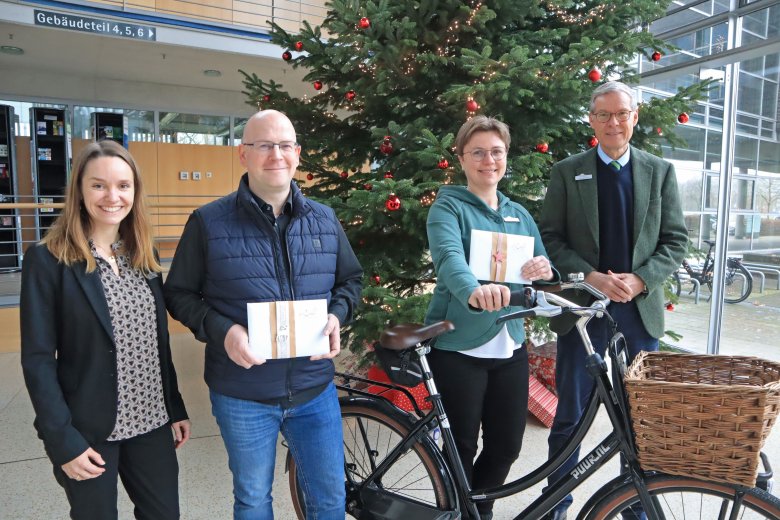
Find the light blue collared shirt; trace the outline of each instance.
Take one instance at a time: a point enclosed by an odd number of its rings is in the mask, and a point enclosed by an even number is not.
[[[610,165],[615,160],[610,157],[603,151],[601,146],[599,143],[597,150],[597,152],[600,158],[605,164]],[[620,165],[622,169],[630,160],[630,145],[624,154],[620,158],[616,159]]]

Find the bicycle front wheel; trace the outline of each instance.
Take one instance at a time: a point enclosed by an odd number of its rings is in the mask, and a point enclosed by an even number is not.
[[[446,510],[454,507],[455,497],[443,460],[433,442],[417,442],[390,465],[386,471],[369,485],[364,485],[366,480],[410,431],[412,423],[409,418],[383,400],[366,398],[346,398],[340,400],[342,418],[347,497],[347,512],[356,517],[375,518],[371,511],[375,501],[383,501],[386,508],[387,501],[398,500],[412,508],[417,507]],[[294,506],[299,519],[305,518],[305,501],[294,460],[290,459],[289,470],[289,484]]]
[[[744,301],[750,294],[752,290],[752,276],[748,270],[737,260],[727,259],[727,267],[725,275],[724,294],[724,301],[728,303],[738,303]]]
[[[723,520],[734,518],[745,520],[780,519],[780,500],[759,488],[748,489],[739,505],[735,503],[737,486],[666,475],[656,475],[647,479],[648,489],[658,505],[663,518],[680,520],[689,519]],[[594,506],[587,516],[587,520],[621,520],[632,515],[641,507],[637,492],[632,484],[626,484],[606,496]]]

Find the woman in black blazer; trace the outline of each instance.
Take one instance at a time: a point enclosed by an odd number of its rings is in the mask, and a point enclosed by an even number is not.
[[[178,466],[175,450],[189,439],[190,428],[171,358],[159,263],[154,252],[141,181],[135,161],[125,149],[111,140],[89,144],[76,158],[62,213],[44,239],[26,252],[23,264],[20,308],[22,372],[36,413],[34,425],[54,466],[54,475],[67,494],[72,519],[117,519],[117,476],[121,479],[135,507],[136,519],[179,519],[178,492]]]

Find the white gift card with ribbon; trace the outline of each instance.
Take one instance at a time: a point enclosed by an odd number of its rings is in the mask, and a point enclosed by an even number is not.
[[[294,357],[306,357],[315,355],[326,354],[330,351],[329,338],[323,334],[327,321],[327,301],[323,299],[309,300],[251,303],[247,303],[249,346],[252,353],[266,359],[282,359]]]
[[[521,277],[521,269],[524,264],[533,257],[534,237],[478,230],[472,230],[469,257],[469,266],[472,272],[478,280],[484,281],[527,284],[531,282]]]

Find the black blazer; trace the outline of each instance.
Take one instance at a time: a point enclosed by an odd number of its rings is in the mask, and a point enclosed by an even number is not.
[[[112,324],[98,270],[86,274],[86,262],[80,262],[70,267],[60,263],[42,244],[29,248],[24,257],[20,300],[21,360],[25,381],[36,415],[34,425],[49,457],[55,465],[62,465],[78,456],[94,443],[105,440],[114,429],[117,411],[117,366]],[[156,305],[159,350],[163,389],[167,411],[172,422],[188,419],[178,387],[170,350],[161,276],[148,279]]]

